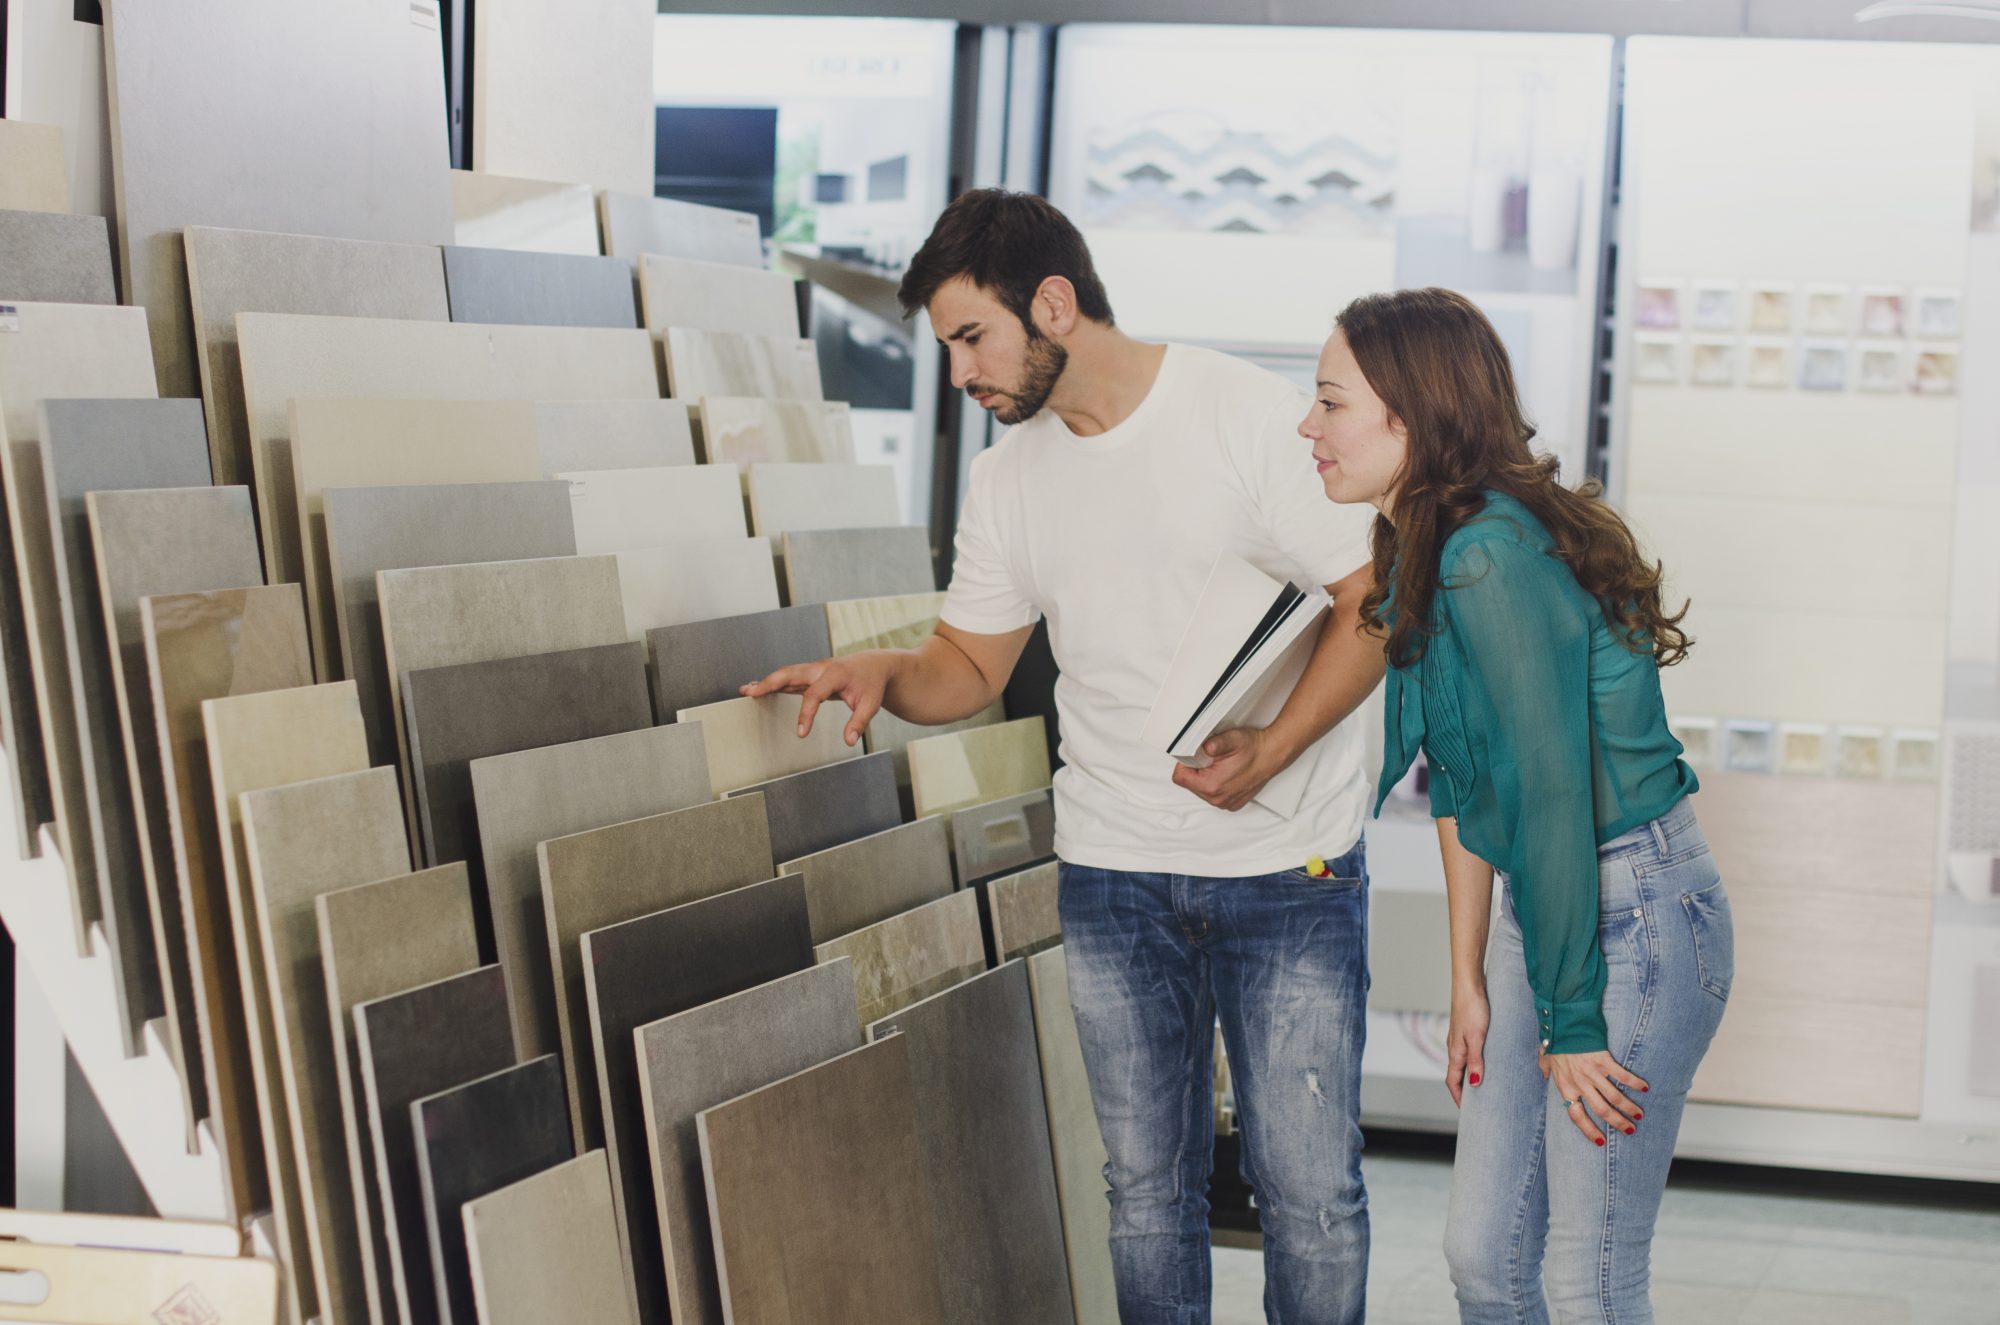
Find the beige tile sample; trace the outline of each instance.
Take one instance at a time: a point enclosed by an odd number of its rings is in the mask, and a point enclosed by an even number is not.
[[[278,1267],[263,1258],[194,1256],[179,1252],[130,1251],[24,1242],[9,1247],[9,1270],[20,1276],[39,1275],[48,1287],[35,1306],[11,1306],[10,1315],[18,1322],[122,1322],[162,1319],[160,1312],[199,1309],[210,1322],[272,1321],[281,1309]]]
[[[823,963],[844,957],[852,960],[862,1029],[987,969],[976,893],[962,891],[815,947],[816,961]]]
[[[1062,943],[1059,910],[1059,863],[1047,862],[1024,871],[994,879],[986,886],[995,951],[999,962],[1030,956]]]
[[[322,1320],[357,1325],[369,1317],[367,1286],[356,1229],[356,1194],[349,1169],[337,1064],[317,924],[317,899],[331,891],[406,875],[411,864],[393,769],[376,769],[244,793],[240,798],[245,846],[260,928],[260,941],[290,1125],[290,1158],[295,1163]]]
[[[645,327],[655,332],[678,328],[792,338],[800,333],[799,282],[789,275],[738,265],[648,254],[639,260],[639,276]]]
[[[845,704],[831,699],[821,706],[811,734],[801,739],[797,731],[800,702],[796,697],[780,695],[759,699],[736,699],[679,711],[676,721],[702,723],[706,735],[712,787],[716,796],[764,782],[863,755],[862,747],[846,745],[843,731],[852,714]]]
[[[172,853],[171,863],[182,913],[212,1130],[221,1154],[225,1208],[238,1221],[269,1201],[256,1092],[223,853],[227,844],[219,831],[202,710],[204,701],[310,685],[312,680],[301,593],[295,584],[142,598],[140,618]]]
[[[780,604],[775,567],[767,539],[746,536],[635,549],[616,554],[625,621],[630,638],[641,640],[654,629],[778,609]]]
[[[1074,1306],[1078,1325],[1115,1325],[1119,1318],[1110,1251],[1110,1211],[1103,1171],[1109,1159],[1096,1118],[1071,1002],[1064,951],[1060,946],[1031,955],[1027,961],[1037,1040]]]
[[[914,648],[935,632],[946,595],[942,592],[833,602],[826,604],[833,655],[840,656],[865,650]],[[997,701],[979,714],[962,722],[932,727],[910,723],[884,710],[871,721],[866,741],[870,753],[891,752],[896,755],[899,783],[908,787],[910,779],[908,748],[913,741],[996,725],[1005,722],[1004,704]]]
[[[0,119],[0,209],[55,213],[70,212],[69,172],[67,168],[63,132],[58,125],[33,123],[17,119]]]
[[[555,476],[569,482],[579,555],[607,554],[692,541],[712,541],[742,537],[747,533],[738,471],[729,464],[567,472]]]
[[[656,11],[643,0],[583,0],[554,9],[528,0],[486,0],[488,7],[474,30],[471,46],[471,151],[475,170],[584,182],[599,188],[653,192],[655,176],[654,62]]]
[[[619,469],[692,465],[696,460],[690,413],[685,402],[665,400],[548,400],[533,404],[543,475],[584,470]]]
[[[1038,717],[913,741],[908,748],[917,815],[921,816],[944,813],[1049,787],[1052,781],[1044,721]]]
[[[746,478],[753,532],[774,539],[788,531],[803,530],[893,527],[902,523],[893,467],[885,465],[789,464],[759,464],[748,469]]]
[[[781,864],[782,872],[803,874],[813,941],[820,945],[948,896],[954,891],[952,859],[944,817],[923,819]]]
[[[775,874],[765,809],[761,796],[753,795],[617,824],[542,842],[537,851],[561,1046],[571,1097],[571,1115],[580,1147],[602,1144],[603,1132],[599,1115],[580,947],[583,933],[771,879]]]
[[[595,198],[590,186],[463,170],[450,171],[455,241],[458,245],[595,256],[600,250]]]
[[[721,395],[816,401],[824,398],[816,345],[810,340],[781,336],[764,336],[670,328],[663,333],[670,395],[685,400]]]
[[[614,186],[599,194],[599,214],[605,254],[636,260],[648,254],[757,267],[765,266],[764,246],[755,214],[654,197],[650,185],[635,192],[621,192]]]
[[[605,1151],[594,1150],[571,1161],[471,1201],[462,1207],[475,1301],[481,1325],[538,1325],[557,1320],[587,1321],[604,1325],[637,1325],[621,1262],[616,1219]]]
[[[847,403],[774,400],[745,397],[710,396],[700,399],[697,419],[705,461],[748,466],[767,463],[855,463],[851,408]]]

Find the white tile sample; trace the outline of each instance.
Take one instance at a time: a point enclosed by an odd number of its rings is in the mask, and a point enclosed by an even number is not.
[[[655,175],[655,111],[654,62],[656,10],[648,0],[575,0],[556,8],[528,0],[484,0],[472,40],[472,164],[475,170],[582,183],[598,188],[652,193]]]
[[[634,191],[619,191],[617,186],[600,185],[599,214],[605,254],[636,260],[648,254],[757,267],[765,266],[764,248],[755,214],[654,197],[649,183]]]
[[[792,696],[773,696],[761,699],[735,699],[678,711],[676,721],[704,725],[713,792],[719,796],[754,784],[863,756],[862,747],[846,745],[842,731],[852,715],[846,704],[831,699],[821,706],[811,733],[802,739],[797,732],[799,700]]]
[[[70,212],[70,189],[63,131],[59,125],[34,123],[21,119],[0,119],[0,208],[48,213]]]
[[[462,170],[450,171],[456,244],[550,253],[597,255],[601,249],[594,192],[587,184],[540,180]]]
[[[668,381],[672,397],[685,400],[722,395],[817,401],[824,397],[816,346],[812,341],[782,336],[762,336],[670,328],[663,333]]]
[[[692,465],[657,468],[574,471],[555,476],[570,482],[573,518],[579,555],[607,554],[687,542],[742,537],[746,532],[740,477],[733,465]]]
[[[684,402],[664,400],[605,400],[601,401],[540,401],[533,406],[544,475],[583,470],[621,469],[691,465],[696,459],[688,407]]]
[[[616,553],[626,625],[631,638],[643,640],[651,629],[776,609],[780,606],[775,567],[766,539],[746,537],[682,543]]]
[[[746,466],[768,463],[855,463],[851,407],[845,402],[784,401],[749,397],[710,396],[700,399],[698,420],[705,461]]]
[[[751,467],[746,476],[753,532],[776,539],[790,531],[897,527],[902,521],[893,466],[881,465],[807,464],[762,464]]]
[[[675,328],[792,338],[800,333],[799,282],[787,274],[727,263],[702,261],[649,254],[639,260],[639,278],[645,326],[656,333]]]

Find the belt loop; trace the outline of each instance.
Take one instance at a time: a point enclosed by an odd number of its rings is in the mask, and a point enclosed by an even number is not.
[[[1668,852],[1668,838],[1662,819],[1655,819],[1648,824],[1657,851],[1663,858]]]

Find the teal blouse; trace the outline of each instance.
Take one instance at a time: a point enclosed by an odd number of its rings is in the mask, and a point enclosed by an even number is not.
[[[1599,940],[1598,847],[1664,814],[1699,784],[1667,726],[1657,666],[1648,647],[1632,648],[1557,556],[1545,528],[1522,504],[1489,490],[1485,508],[1448,537],[1441,552],[1439,586],[1433,605],[1434,633],[1416,664],[1387,672],[1384,759],[1376,807],[1408,771],[1420,747],[1430,759],[1432,815],[1457,820],[1461,845],[1508,876],[1546,1048],[1556,1054],[1607,1050],[1601,1005],[1606,973]]]

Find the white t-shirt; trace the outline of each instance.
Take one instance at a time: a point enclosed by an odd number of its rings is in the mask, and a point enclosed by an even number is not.
[[[1055,689],[1064,766],[1055,782],[1058,855],[1073,864],[1126,871],[1236,878],[1301,867],[1315,854],[1329,859],[1353,847],[1361,834],[1368,788],[1357,721],[1350,717],[1300,758],[1316,761],[1299,813],[1289,822],[1255,802],[1234,815],[1210,806],[1171,781],[1174,759],[1140,743],[1140,732],[1217,556],[1230,549],[1273,576],[1307,585],[1330,585],[1365,564],[1372,508],[1330,503],[1297,427],[1309,403],[1305,393],[1268,371],[1217,352],[1172,344],[1147,397],[1128,419],[1101,436],[1079,437],[1049,409],[1013,429],[974,462],[956,539],[956,565],[942,619],[963,632],[1005,635],[1047,617],[1060,678]]]

